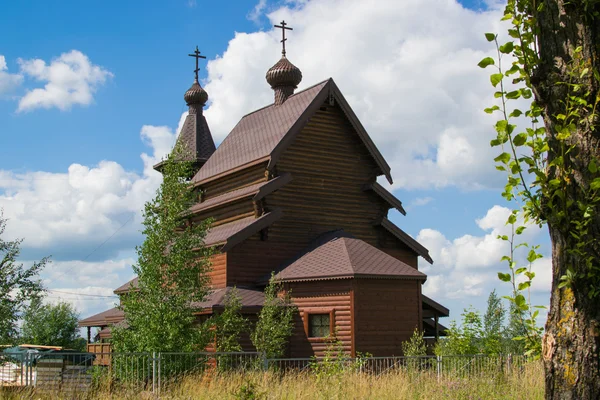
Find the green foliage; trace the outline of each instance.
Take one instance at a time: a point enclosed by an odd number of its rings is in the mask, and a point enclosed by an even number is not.
[[[85,348],[85,341],[83,341],[83,347],[79,335],[79,328],[78,324],[79,314],[71,304],[64,302],[60,302],[56,304],[43,304],[42,299],[38,297],[33,299],[24,314],[23,323],[21,331],[21,342],[31,344],[61,346],[68,349],[73,349],[83,351]]]
[[[496,293],[494,289],[488,297],[487,308],[483,318],[483,337],[483,352],[489,355],[497,355],[503,353],[504,348],[503,346],[504,320],[506,312],[502,304],[502,300]]]
[[[256,400],[264,398],[266,393],[260,392],[256,386],[253,382],[248,382],[241,385],[238,390],[234,394],[234,398],[240,400]]]
[[[314,372],[317,382],[328,379],[341,377],[344,372],[357,366],[357,364],[351,362],[351,359],[348,354],[344,351],[343,342],[335,337],[328,337],[323,339],[328,342],[323,358],[319,359],[314,358],[310,365],[311,370]]]
[[[424,334],[416,327],[410,339],[406,341],[404,341],[401,345],[404,357],[405,356],[411,357],[416,356],[425,356],[427,353],[427,347],[425,342],[423,338]]]
[[[460,327],[454,320],[451,322],[447,332],[447,337],[443,340],[438,341],[434,350],[435,355],[472,355],[481,353],[481,339],[483,332],[481,318],[478,312],[472,308],[467,309],[461,314],[462,318],[462,322]]]
[[[44,258],[38,262],[34,262],[31,266],[27,267],[17,261],[20,251],[21,239],[10,241],[3,240],[2,236],[5,232],[7,222],[0,209],[0,344],[15,344],[18,333],[18,322],[21,318],[29,300],[35,299],[43,293],[43,288],[38,275],[48,262],[48,258]]]
[[[204,300],[208,290],[209,257],[213,250],[204,247],[203,241],[210,222],[189,223],[186,217],[189,207],[198,199],[188,178],[192,175],[193,165],[178,144],[165,162],[163,168],[163,181],[154,199],[146,203],[143,215],[145,241],[137,248],[138,260],[133,268],[138,277],[139,287],[121,296],[121,306],[126,316],[127,327],[113,326],[113,341],[115,350],[122,352],[153,351],[190,351],[204,349],[208,339],[206,330],[199,329],[196,322],[194,303]]]
[[[281,298],[279,294],[283,292],[283,286],[281,282],[276,281],[273,274],[264,292],[265,296],[264,304],[258,316],[258,321],[254,330],[251,336],[252,341],[257,350],[265,354],[267,358],[280,358],[284,356],[286,345],[292,333],[294,325],[293,319],[296,312],[296,307],[292,304],[289,292],[285,292]]]
[[[211,318],[207,323],[213,325],[215,330],[216,350],[219,352],[237,352],[242,350],[239,340],[242,333],[247,330],[248,321],[241,315],[242,301],[237,291],[234,287],[227,295],[225,299],[224,308],[223,312]]]

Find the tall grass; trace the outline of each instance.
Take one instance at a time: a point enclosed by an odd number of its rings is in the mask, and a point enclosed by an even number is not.
[[[79,395],[75,398],[104,400],[115,399],[240,399],[244,400],[257,399],[392,399],[513,399],[517,400],[542,399],[544,394],[543,369],[541,363],[530,363],[508,375],[502,374],[464,378],[443,378],[439,380],[434,374],[398,372],[388,373],[379,376],[350,372],[317,377],[313,372],[283,374],[272,372],[228,373],[187,376],[164,388],[159,397],[148,391],[118,388],[111,384],[104,384],[94,391]],[[4,399],[73,399],[74,395],[25,391],[14,392],[0,391],[0,397]]]

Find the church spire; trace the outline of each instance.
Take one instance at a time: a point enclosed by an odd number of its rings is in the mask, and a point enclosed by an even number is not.
[[[288,97],[292,95],[302,79],[302,72],[287,59],[286,54],[285,44],[287,40],[285,36],[286,30],[293,30],[293,28],[287,27],[287,22],[283,21],[279,25],[275,25],[276,28],[280,28],[282,31],[282,57],[276,64],[267,71],[266,76],[266,80],[271,86],[275,93],[274,105],[280,105],[284,103]]]
[[[189,111],[178,137],[177,142],[182,144],[185,154],[185,158],[194,162],[194,174],[203,166],[216,149],[211,133],[206,120],[203,114],[203,108],[208,99],[208,94],[200,85],[198,79],[198,73],[199,69],[198,62],[200,58],[205,59],[206,57],[201,55],[197,46],[194,53],[188,55],[196,58],[195,78],[193,84],[184,94],[184,99],[189,108]],[[163,162],[162,162],[153,167],[160,172]]]

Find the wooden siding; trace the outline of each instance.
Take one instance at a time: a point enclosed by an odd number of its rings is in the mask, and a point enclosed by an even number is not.
[[[298,307],[299,312],[295,319],[295,325],[290,344],[290,357],[298,357],[323,356],[329,342],[319,338],[308,338],[305,329],[305,320],[309,313],[328,313],[333,310],[334,324],[334,331],[338,338],[342,342],[344,351],[350,354],[352,350],[352,318],[351,314],[352,280],[344,280],[302,282],[286,284],[286,289],[291,291],[292,302]]]
[[[191,221],[196,222],[196,223],[205,219],[212,218],[213,222],[212,226],[216,226],[236,220],[254,215],[254,206],[251,198],[245,198],[237,201],[213,208],[202,213],[195,214]]]
[[[375,193],[363,190],[364,184],[374,182],[379,172],[379,168],[339,107],[327,106],[317,112],[298,135],[293,143],[281,157],[276,166],[278,173],[289,172],[294,179],[287,185],[265,198],[266,207],[281,207],[284,211],[284,217],[269,230],[269,237],[276,241],[300,243],[305,246],[318,235],[328,231],[342,228],[359,238],[373,245],[377,245],[377,237],[373,223],[386,215],[390,206]]]
[[[259,163],[261,164],[251,166],[234,173],[227,175],[222,178],[203,184],[200,189],[203,191],[203,200],[209,199],[230,191],[248,186],[259,182],[266,181],[267,177],[265,173],[266,169],[266,163]]]
[[[415,280],[358,279],[355,283],[354,302],[355,333],[355,351],[364,353],[368,352],[375,356],[402,355],[401,343],[409,339],[416,327],[422,329],[421,322],[420,282]]]
[[[214,288],[222,288],[226,287],[227,277],[227,253],[220,253],[212,255],[210,259],[211,263],[211,269],[208,275],[211,280],[211,286]]]

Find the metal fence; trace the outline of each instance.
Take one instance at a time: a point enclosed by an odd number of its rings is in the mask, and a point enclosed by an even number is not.
[[[143,390],[158,393],[186,377],[228,372],[268,371],[278,373],[313,373],[352,372],[379,375],[393,373],[426,374],[439,378],[448,378],[507,375],[522,369],[527,360],[526,356],[516,355],[488,356],[484,355],[462,356],[386,357],[291,358],[281,359],[269,359],[260,353],[243,352],[219,353],[196,352],[192,353],[37,353],[0,353],[0,386],[31,386],[38,390],[80,392],[106,387],[119,387],[138,391]]]

